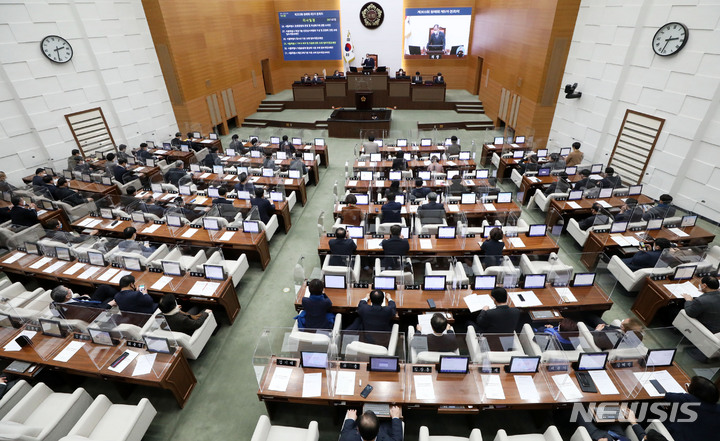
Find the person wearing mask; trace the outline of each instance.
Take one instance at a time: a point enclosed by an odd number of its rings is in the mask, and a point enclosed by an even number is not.
[[[458,156],[461,150],[461,146],[459,145],[457,136],[453,135],[450,137],[451,143],[447,146],[446,147],[446,154],[449,156]]]
[[[265,156],[265,158],[262,165],[262,168],[266,168],[271,169],[275,172],[278,168],[278,167],[273,158],[272,153],[268,152]]]
[[[547,189],[545,189],[544,194],[549,195],[553,193],[567,193],[572,187],[567,174],[564,170],[558,176],[556,181],[549,185]]]
[[[401,216],[402,204],[394,200],[396,196],[394,192],[389,192],[385,194],[386,202],[381,208],[382,215],[381,222],[384,223],[401,222]]]
[[[537,154],[530,154],[525,158],[518,162],[518,172],[522,175],[528,172],[537,172],[539,168],[538,159]]]
[[[621,208],[620,212],[614,216],[614,222],[638,222],[642,221],[643,212],[642,208],[638,206],[638,199],[631,197],[627,197],[625,201]]]
[[[313,76],[312,80],[312,84],[322,84],[323,82],[322,77],[321,79],[317,73],[316,72]]]
[[[174,200],[172,205],[174,209],[171,214],[178,214],[184,217],[189,221],[192,222],[202,216],[202,214],[188,208],[187,207],[182,197],[178,196]]]
[[[283,135],[282,140],[279,145],[278,149],[289,154],[294,154],[296,151],[295,146],[290,142],[288,137],[287,135]]]
[[[606,423],[599,427],[591,420],[587,420],[584,416],[579,416],[578,425],[585,427],[590,437],[594,441],[630,441],[625,435],[625,432],[619,422],[610,423]],[[629,423],[631,428],[638,440],[643,441],[669,441],[663,435],[653,429],[651,429],[646,432],[638,422],[632,409],[628,407],[621,407],[621,411],[625,420]]]
[[[434,79],[434,83],[437,84],[444,84],[444,78],[441,72],[438,72],[438,73]]]
[[[573,184],[573,190],[584,190],[594,181],[590,177],[591,174],[589,169],[583,169],[578,172],[582,178],[578,181]]]
[[[291,161],[289,166],[289,170],[296,170],[300,172],[301,176],[307,174],[308,170],[302,158],[302,152],[296,152]]]
[[[107,175],[112,176],[114,176],[114,169],[116,165],[117,167],[117,162],[115,161],[116,157],[115,153],[110,152],[106,156],[105,171]]]
[[[672,217],[674,216],[676,211],[672,204],[673,198],[668,194],[664,194],[659,197],[659,202],[653,207],[649,209],[643,214],[642,219],[646,221],[653,219]]]
[[[713,334],[720,332],[720,293],[718,289],[720,285],[717,278],[712,276],[704,276],[699,283],[698,288],[703,294],[695,298],[688,294],[682,294],[685,301],[684,309],[688,316],[696,319]]]
[[[69,204],[72,206],[76,206],[93,200],[90,198],[85,198],[81,196],[77,191],[72,190],[68,187],[68,183],[65,177],[60,177],[57,182],[57,188],[54,195],[55,199]]]
[[[183,161],[179,160],[175,162],[174,167],[171,167],[166,173],[164,178],[166,183],[170,183],[176,187],[179,187],[179,180],[187,176],[187,173],[184,169],[184,165]]]
[[[423,224],[442,224],[446,216],[446,213],[443,204],[437,202],[438,195],[434,191],[427,194],[427,203],[418,207],[417,213]]]
[[[311,79],[308,73],[305,73],[303,77],[301,77],[301,83],[306,85],[310,85],[311,83]]]
[[[591,207],[591,215],[577,223],[581,230],[586,231],[591,227],[595,225],[606,225],[609,221],[609,216],[603,213],[603,208],[601,204],[597,203],[593,203]]]
[[[580,151],[581,143],[579,142],[574,142],[572,145],[573,150],[569,153],[565,159],[566,166],[576,166],[580,164],[584,158],[584,154]]]
[[[356,243],[351,239],[347,238],[347,233],[345,228],[341,227],[335,231],[335,238],[330,239],[328,243],[331,255],[330,257],[330,266],[347,266],[349,263],[349,258],[355,254],[357,247]]]
[[[240,192],[241,191],[245,191],[249,192],[251,196],[254,195],[255,189],[255,185],[248,181],[248,175],[243,171],[238,177],[239,181],[234,187],[236,191]]]
[[[44,168],[37,168],[33,177],[32,181],[32,185],[41,187],[45,186],[44,177],[46,173]]]
[[[643,338],[643,325],[637,318],[629,317],[622,320],[619,326],[606,323],[601,319],[591,320],[582,320],[586,323],[592,324],[596,323],[593,334],[593,338],[594,344],[602,351],[613,349],[617,346],[618,342],[623,341],[623,347],[639,345]]]
[[[496,306],[493,310],[485,305],[477,317],[475,322],[470,323],[478,333],[511,333],[517,330],[522,312],[517,308],[508,306],[508,297],[506,289],[501,287],[496,287],[490,292]]]
[[[43,178],[44,186],[53,198],[57,200],[58,198],[56,194],[58,189],[54,182],[53,177],[48,175],[44,175]]]
[[[563,318],[557,326],[554,326],[550,324],[546,324],[543,328],[539,328],[534,331],[537,333],[552,335],[557,341],[559,343],[562,350],[572,351],[576,349],[573,343],[569,338],[571,336],[576,336],[578,329],[577,322],[569,318]]]
[[[349,409],[346,414],[341,431],[339,441],[402,441],[403,437],[402,424],[401,420],[402,416],[400,407],[396,405],[391,405],[390,410],[391,420],[380,423],[374,412],[369,410],[364,412],[358,419],[357,411],[353,409]]]
[[[566,167],[566,163],[562,156],[558,153],[552,153],[550,156],[550,160],[545,166],[552,170],[565,169]]]
[[[116,182],[123,183],[128,182],[134,178],[134,173],[126,168],[127,160],[123,158],[119,158],[117,164],[114,169],[114,177]]]
[[[171,146],[175,148],[177,150],[182,142],[182,133],[180,132],[176,132],[174,137],[171,141]]]
[[[181,332],[191,336],[198,329],[203,325],[209,316],[210,310],[206,309],[199,313],[192,311],[186,312],[182,311],[182,307],[178,304],[174,295],[169,293],[163,295],[158,304],[160,310],[171,331],[176,332]]]
[[[456,336],[446,317],[443,313],[434,313],[430,322],[432,332],[426,336],[427,346],[428,351],[437,352],[455,352],[459,347],[456,338]],[[422,329],[419,324],[416,329],[421,333]]]
[[[431,187],[424,186],[424,181],[418,177],[415,181],[415,187],[411,193],[414,199],[425,199],[431,191]]]
[[[149,245],[148,241],[141,242],[136,240],[137,232],[134,227],[128,227],[123,230],[122,237],[124,240],[117,245],[119,249],[124,252],[139,252],[143,257],[148,258],[158,249]]]
[[[297,319],[304,319],[302,324],[299,320],[298,325],[302,329],[332,329],[334,322],[334,317],[330,311],[332,307],[331,301],[324,292],[324,284],[322,280],[316,279],[312,279],[308,284],[307,288],[310,294],[308,297],[303,297],[302,302],[302,307],[304,314],[301,313]]]
[[[132,275],[125,275],[119,280],[120,291],[115,295],[114,299],[118,307],[121,311],[134,312],[146,314],[151,314],[157,309],[157,305],[147,291],[146,286],[141,286],[139,291],[135,284],[135,277]]]
[[[75,306],[81,306],[105,309],[109,308],[115,304],[111,301],[107,303],[92,299],[90,296],[73,293],[72,290],[63,285],[59,285],[51,291],[51,297],[55,305],[59,304]]]
[[[488,240],[483,241],[481,247],[481,251],[484,256],[484,263],[486,267],[499,265],[502,258],[502,253],[504,248],[503,231],[501,227],[496,227],[491,230]]]
[[[659,238],[655,240],[651,250],[647,251],[643,250],[642,249],[629,258],[622,259],[623,263],[633,272],[645,268],[654,268],[661,256],[664,250],[672,246],[671,242],[665,238]]]
[[[255,197],[251,201],[251,205],[258,208],[258,212],[261,221],[267,225],[270,219],[275,212],[275,208],[273,204],[264,197],[264,190],[259,187],[255,189]]]
[[[228,204],[232,205],[234,203],[226,198],[227,193],[227,189],[223,186],[222,186],[218,188],[218,197],[212,199],[212,205],[224,204]]]
[[[603,175],[603,179],[601,180],[602,184],[602,188],[615,188],[623,186],[621,182],[621,177],[615,174],[613,167],[606,167],[605,171]]]
[[[716,439],[720,430],[720,406],[718,402],[720,394],[715,384],[707,378],[699,376],[693,376],[687,388],[688,393],[665,393],[664,401],[672,403],[693,403],[692,409],[697,415],[694,420],[688,421],[685,417],[663,422],[665,426],[675,441],[711,440]]]
[[[71,151],[71,155],[70,158],[69,156],[67,161],[68,165],[68,169],[73,170],[74,170],[84,161],[83,157],[80,153],[80,149],[74,149]]]
[[[202,162],[202,165],[211,169],[212,169],[214,165],[219,164],[219,160],[216,147],[210,147],[208,153],[205,157]]]
[[[29,227],[40,223],[37,216],[37,208],[35,204],[30,202],[26,209],[26,205],[22,198],[18,196],[12,196],[11,202],[13,206],[10,210],[10,219],[13,225],[25,226]]]
[[[412,78],[411,82],[414,84],[421,84],[423,81],[422,76],[421,76],[419,71],[416,71],[415,75]]]
[[[383,253],[386,257],[383,260],[382,265],[387,269],[395,269],[399,268],[401,258],[409,253],[409,242],[407,238],[402,237],[402,227],[399,225],[392,225],[390,228],[390,238],[382,240],[381,245]]]

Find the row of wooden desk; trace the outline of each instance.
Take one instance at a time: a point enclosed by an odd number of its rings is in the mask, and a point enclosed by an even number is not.
[[[481,156],[479,161],[481,165],[485,166],[489,164],[491,160],[494,153],[501,155],[503,151],[527,150],[529,147],[525,144],[483,144]]]
[[[376,161],[360,161],[356,160],[353,165],[353,169],[358,170],[367,170],[387,172],[391,170],[394,162],[390,160]],[[471,159],[469,160],[440,160],[439,163],[443,168],[444,170],[453,169],[457,169],[463,171],[470,171],[475,170],[476,166],[475,161]],[[406,162],[408,170],[416,170],[425,169],[432,163],[428,160],[411,160]]]
[[[234,156],[225,156],[220,159],[228,165],[234,165],[248,167],[261,168],[264,162],[265,158],[259,157],[248,157],[240,155]],[[316,185],[319,183],[319,170],[317,161],[313,159],[314,160],[304,160],[303,162],[307,168],[312,183]],[[276,161],[276,165],[282,169],[287,170],[291,163],[291,159],[285,159],[283,160]]]
[[[450,216],[454,215],[463,216],[467,219],[486,219],[490,220],[497,219],[505,219],[514,216],[517,220],[521,213],[521,208],[514,202],[507,203],[489,203],[485,204],[481,203],[471,204],[443,204],[446,215]],[[370,203],[366,205],[357,205],[356,208],[362,211],[364,215],[370,218],[381,216],[382,204]],[[418,209],[421,205],[403,205],[400,213],[402,217],[408,218],[417,213]],[[341,217],[344,204],[336,204],[334,211],[335,217]]]
[[[275,187],[282,185],[285,189],[286,195],[295,190],[299,202],[304,206],[307,201],[307,192],[305,182],[302,177],[298,179],[275,177],[267,177],[251,176],[248,181],[256,185]],[[220,175],[213,173],[195,172],[191,174],[193,181],[202,183],[206,185],[221,183],[228,187],[232,187],[239,182],[238,176],[232,174]]]
[[[553,199],[550,203],[546,216],[545,224],[552,226],[555,225],[561,218],[565,220],[565,224],[571,218],[590,215],[591,208],[596,203],[604,204],[604,208],[609,209],[617,209],[623,206],[628,196],[619,197],[615,196],[608,198],[583,198],[575,201]],[[653,202],[652,198],[642,195],[631,196],[636,198],[639,204],[649,204]],[[572,206],[576,204],[579,208]]]
[[[360,192],[365,193],[372,189],[380,190],[390,188],[394,181],[389,179],[371,180],[347,179],[345,183],[345,189],[354,192]],[[423,181],[423,186],[429,188],[433,191],[440,192],[446,192],[453,181],[435,179]],[[490,186],[488,179],[469,179],[465,178],[461,182],[468,190],[472,189],[495,188]],[[399,181],[399,188],[403,191],[410,191],[415,189],[415,179],[409,180],[405,179]]]
[[[320,155],[320,164],[327,168],[329,164],[329,153],[327,144],[320,145],[306,144],[308,143],[300,145],[294,145],[294,148],[302,152],[314,152]],[[274,152],[278,151],[280,147],[280,143],[259,143],[254,146],[251,142],[246,142],[242,145],[246,148],[259,148],[266,152]]]

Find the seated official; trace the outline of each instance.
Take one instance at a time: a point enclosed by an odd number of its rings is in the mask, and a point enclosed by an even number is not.
[[[496,308],[490,310],[488,306],[484,306],[474,322],[470,322],[469,325],[473,326],[478,333],[511,333],[516,331],[520,322],[522,311],[517,308],[508,306],[508,295],[506,289],[501,287],[496,287],[491,292]]]
[[[282,151],[287,153],[294,154],[296,151],[295,146],[290,142],[288,137],[287,135],[283,135],[282,140],[279,145],[278,147],[278,151]]]
[[[448,188],[449,193],[454,196],[459,196],[468,191],[466,187],[463,185],[461,175],[454,175],[451,180],[451,184]]]
[[[614,216],[614,222],[638,222],[642,221],[643,212],[642,208],[638,206],[638,200],[632,197],[627,197],[619,213]]]
[[[190,223],[202,216],[203,214],[195,211],[191,209],[187,208],[183,198],[179,196],[174,199],[172,205],[168,208],[175,208],[167,214],[178,214],[186,218]]]
[[[85,295],[74,294],[71,289],[64,286],[65,285],[60,285],[51,290],[51,296],[53,303],[58,304],[77,306],[93,307],[96,308],[106,309],[115,304],[112,299],[107,302],[98,301],[93,299],[89,296]]]
[[[141,163],[146,164],[146,160],[149,159],[153,159],[154,155],[148,151],[148,147],[147,143],[141,143],[140,145],[140,149],[136,152],[135,156]]]
[[[424,181],[419,178],[415,180],[415,187],[411,193],[411,197],[413,200],[418,199],[425,199],[430,192],[432,191],[430,187],[424,186]]]
[[[572,187],[569,181],[567,173],[564,171],[558,175],[557,180],[548,186],[543,192],[546,196],[555,193],[567,193]]]
[[[458,156],[461,150],[461,146],[459,145],[457,136],[453,135],[450,138],[451,143],[447,146],[446,147],[446,154],[449,156]]]
[[[550,160],[544,166],[551,169],[551,170],[564,169],[566,168],[566,162],[563,158],[559,153],[550,153]]]
[[[593,422],[592,418],[588,419],[582,414],[578,420],[578,425],[585,427],[590,437],[594,441],[630,441],[625,435],[625,432],[619,422],[605,423],[598,426]],[[653,429],[646,431],[638,423],[635,415],[632,409],[628,407],[622,407],[623,417],[629,422],[634,433],[638,440],[643,441],[670,441],[661,434]]]
[[[401,417],[401,408],[394,404],[390,409],[391,420],[380,423],[374,412],[370,411],[366,411],[358,418],[356,410],[350,409],[347,411],[340,435],[339,441],[403,441],[403,435]]]
[[[302,175],[306,175],[308,172],[307,166],[305,164],[302,158],[302,152],[295,152],[295,154],[292,158],[289,166],[289,170],[295,170],[299,171]]]
[[[324,79],[320,78],[318,74],[316,72],[313,76],[312,80],[312,84],[322,84],[323,80]]]
[[[584,231],[591,227],[595,225],[606,225],[609,221],[609,216],[602,213],[603,209],[602,205],[598,203],[594,203],[591,207],[591,215],[584,219],[578,222],[579,228]]]
[[[434,83],[437,84],[444,84],[444,78],[443,76],[439,71],[437,75],[434,79]]]
[[[426,336],[427,340],[427,347],[428,351],[437,352],[455,352],[459,347],[456,340],[456,336],[451,326],[448,322],[446,316],[442,313],[434,313],[430,321],[432,332]],[[419,324],[416,329],[421,333],[422,329]]]
[[[502,260],[502,255],[504,247],[504,243],[503,239],[504,235],[501,227],[496,227],[491,230],[488,239],[483,241],[480,250],[485,257],[483,258],[483,262],[486,268],[490,266],[495,266],[500,264]]]
[[[341,211],[341,215],[343,224],[355,226],[360,226],[364,217],[363,211],[356,206],[357,200],[356,196],[352,194],[348,194],[345,199],[345,205]]]
[[[704,276],[699,284],[698,288],[703,294],[695,298],[687,294],[682,294],[685,300],[684,309],[689,317],[695,318],[713,334],[720,332],[720,293],[718,289],[720,285],[717,278],[712,276]]]
[[[87,239],[87,235],[82,235],[76,232],[63,231],[61,222],[56,219],[50,219],[43,224],[45,231],[45,237],[61,242],[72,244],[77,244],[85,242]]]
[[[375,141],[375,137],[373,135],[369,135],[371,136],[368,136],[368,141],[363,142],[362,146],[364,155],[369,155],[375,153],[379,153],[379,148],[378,144],[373,141]]]
[[[276,171],[278,168],[277,164],[276,164],[272,155],[273,154],[269,152],[265,154],[265,158],[263,162],[262,168],[268,168],[274,170],[272,171]]]
[[[39,186],[41,187],[45,185],[43,178],[46,174],[45,169],[43,168],[37,168],[35,174],[32,179],[32,185],[35,186]]]
[[[233,204],[233,202],[225,198],[227,194],[227,189],[223,186],[222,186],[218,188],[218,197],[212,199],[212,205],[225,204]]]
[[[18,196],[12,196],[11,202],[13,206],[10,210],[10,219],[13,225],[17,225],[29,227],[40,223],[37,216],[37,208],[34,203],[26,204],[22,198]]]
[[[603,351],[615,348],[617,342],[623,340],[625,348],[635,342],[638,344],[643,340],[643,325],[637,318],[629,317],[622,320],[619,327],[611,324],[606,323],[600,319],[601,323],[597,324],[594,329],[593,336],[593,341],[598,348]],[[636,338],[631,338],[633,336]]]
[[[402,171],[407,170],[407,162],[404,158],[404,153],[401,151],[397,151],[392,163],[392,170],[398,170]]]
[[[114,169],[117,164],[116,160],[115,162],[116,157],[115,153],[109,153],[106,155],[105,170],[106,174],[110,176],[114,176]]]
[[[392,321],[396,314],[396,304],[389,296],[380,290],[372,290],[366,298],[360,301],[357,307],[357,311],[359,322],[356,328],[364,331],[385,332],[390,332],[392,329]],[[387,305],[383,307],[383,302],[387,297]]]
[[[416,71],[415,75],[412,78],[411,82],[414,84],[421,84],[423,81],[419,71]]]
[[[136,240],[137,233],[135,227],[128,227],[123,230],[122,236],[124,240],[117,245],[121,252],[134,252],[141,253],[146,258],[150,257],[157,249],[156,247],[149,246],[148,241],[142,242]]]
[[[201,165],[212,169],[215,164],[219,165],[219,158],[217,152],[218,151],[216,147],[210,147],[207,154],[203,159]]]
[[[0,191],[11,191],[16,189],[16,187],[6,181],[7,177],[5,173],[5,172],[0,171]]]
[[[428,165],[427,170],[428,171],[436,173],[443,173],[444,170],[442,165],[441,165],[439,161],[438,156],[435,155],[430,158],[431,163]]]
[[[527,172],[537,172],[539,168],[538,159],[537,154],[531,154],[524,158],[518,162],[518,171],[522,176]]]
[[[182,144],[182,133],[180,132],[176,132],[174,137],[171,141],[171,146],[175,148],[175,149],[179,149],[180,144]],[[236,136],[238,135],[233,135]]]
[[[575,141],[572,145],[573,150],[566,156],[565,161],[567,167],[579,165],[582,161],[584,157],[584,153],[580,151],[581,143]]]
[[[16,385],[19,377],[10,377],[6,375],[2,375],[0,378],[0,399]]]
[[[183,161],[179,160],[175,162],[174,167],[171,167],[166,173],[164,177],[166,183],[170,183],[176,187],[179,187],[179,180],[187,176],[187,173],[184,169],[184,165]]]
[[[264,189],[259,187],[255,189],[255,197],[251,199],[251,204],[253,207],[257,207],[259,216],[261,221],[267,225],[275,211],[275,208],[272,202],[268,201],[264,196]]]
[[[687,404],[696,414],[696,418],[689,420],[685,417],[663,422],[675,441],[688,441],[717,439],[717,435],[720,431],[720,406],[718,402],[720,396],[717,386],[707,378],[699,376],[693,376],[687,389],[689,393],[666,393],[664,398],[665,402]]]
[[[569,318],[563,318],[556,327],[550,324],[546,324],[543,328],[539,328],[534,331],[537,333],[548,334],[554,336],[560,345],[561,349],[571,351],[576,349],[572,341],[568,337],[568,332],[575,336],[578,334],[578,329],[577,322]]]
[[[347,233],[345,228],[339,227],[335,233],[335,238],[329,240],[328,242],[331,255],[330,260],[330,266],[344,266],[348,265],[349,257],[355,254],[357,247],[356,243],[351,239],[347,238]]]
[[[121,158],[118,161],[118,165],[114,169],[114,177],[116,181],[122,184],[130,181],[135,178],[136,175],[131,171],[127,169],[126,165],[127,163],[127,159]]]
[[[331,312],[332,302],[324,293],[324,284],[322,280],[316,279],[312,279],[309,283],[307,288],[310,294],[308,297],[303,297],[302,302],[303,313],[298,316],[298,326],[302,329],[306,328],[313,329],[332,329],[334,322],[334,317]]]
[[[117,153],[118,162],[122,159],[126,161],[131,155],[127,153],[127,146],[124,144],[120,144],[118,147],[118,155]]]
[[[171,331],[184,333],[192,336],[194,332],[201,327],[209,316],[210,311],[209,308],[199,313],[194,311],[186,312],[182,311],[181,306],[177,304],[174,294],[165,294],[160,300],[158,306]]]
[[[384,223],[390,223],[395,222],[400,223],[402,218],[401,214],[402,206],[400,203],[395,201],[396,196],[394,192],[388,192],[385,196],[387,201],[381,208],[382,215],[381,222]]]
[[[646,268],[654,268],[656,265],[664,250],[672,246],[671,242],[665,238],[659,238],[655,240],[651,250],[647,252],[643,250],[639,251],[629,258],[622,259],[622,261],[632,272]]]
[[[52,176],[48,175],[44,175],[43,178],[44,186],[53,198],[57,200],[59,198],[56,196],[58,188],[54,183],[54,180]]]
[[[423,224],[442,224],[446,216],[444,205],[437,202],[438,195],[434,192],[430,192],[427,196],[428,202],[418,207],[417,213]]]
[[[243,143],[239,140],[239,135],[237,134],[233,134],[231,138],[231,141],[228,147],[228,149],[232,149],[233,150],[238,154],[242,154],[243,147]]]
[[[155,204],[155,198],[151,195],[143,200],[139,205],[140,210],[146,213],[149,213],[161,218],[163,217],[165,212],[164,208],[160,206]]]
[[[659,202],[653,207],[649,209],[643,214],[642,219],[646,221],[653,219],[672,217],[674,216],[676,212],[675,207],[671,206],[673,199],[669,194],[664,194],[659,197]]]
[[[390,269],[397,269],[398,267],[400,258],[407,255],[409,251],[409,242],[407,238],[402,237],[402,227],[399,225],[392,225],[390,228],[390,238],[382,240],[381,245],[385,257],[382,263],[385,268]]]
[[[583,169],[578,172],[582,178],[578,181],[574,183],[572,188],[575,190],[583,190],[588,187],[589,184],[593,181],[590,177],[591,174],[589,169]]]
[[[135,277],[132,275],[125,275],[119,280],[120,291],[115,295],[114,300],[121,311],[134,312],[148,314],[152,314],[157,308],[157,304],[147,292],[147,288],[143,286],[142,292],[138,290],[135,285]]]
[[[77,206],[88,202],[93,200],[90,198],[86,198],[82,197],[79,193],[69,188],[67,180],[65,177],[60,177],[57,181],[57,188],[55,192],[55,199],[63,202],[67,203],[72,206]]]
[[[396,78],[403,78],[407,77],[407,74],[405,70],[401,68],[396,71]]]
[[[234,187],[236,191],[240,192],[241,191],[245,191],[249,192],[251,196],[255,194],[255,187],[253,183],[249,182],[248,176],[244,171],[238,176],[239,182]]]
[[[623,186],[621,182],[621,177],[615,174],[613,167],[606,167],[606,168],[603,174],[603,179],[601,180],[602,184],[602,188],[615,188]]]
[[[80,150],[78,149],[74,149],[71,151],[71,155],[72,156],[68,157],[67,163],[68,165],[68,169],[73,170],[75,170],[84,160],[83,156],[80,154]]]
[[[301,78],[301,83],[306,84],[311,84],[311,79],[308,73],[307,73],[302,77]]]

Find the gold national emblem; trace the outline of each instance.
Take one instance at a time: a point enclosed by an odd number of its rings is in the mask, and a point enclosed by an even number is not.
[[[372,29],[379,27],[382,23],[384,19],[384,12],[381,6],[374,2],[369,2],[362,7],[360,11],[360,20],[363,25],[367,28]]]

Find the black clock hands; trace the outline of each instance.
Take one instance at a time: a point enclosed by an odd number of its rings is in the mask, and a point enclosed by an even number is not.
[[[665,45],[662,50],[664,52],[666,48],[670,41],[674,40],[678,40],[678,37],[674,37],[666,39],[666,41]]]

